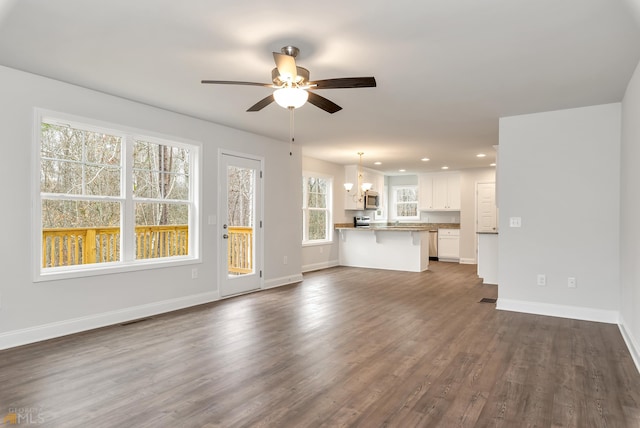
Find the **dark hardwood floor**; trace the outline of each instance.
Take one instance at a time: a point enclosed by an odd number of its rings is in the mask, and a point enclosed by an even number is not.
[[[475,275],[475,265],[432,262],[430,272],[410,273],[340,267],[306,274],[302,283],[220,301],[122,326],[115,326],[0,352],[0,419],[15,408],[31,413],[32,423],[52,427],[306,427],[320,426],[469,427],[640,427],[640,378],[616,325],[497,311],[493,303],[478,303],[483,297],[497,298],[497,287],[482,285]]]

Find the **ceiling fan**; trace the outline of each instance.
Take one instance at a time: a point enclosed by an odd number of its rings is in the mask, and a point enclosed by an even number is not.
[[[312,91],[318,89],[359,88],[376,87],[375,77],[357,77],[326,79],[313,81],[309,80],[309,70],[296,65],[295,59],[299,53],[299,49],[294,46],[286,46],[281,49],[281,53],[272,52],[277,67],[272,70],[272,83],[261,83],[237,81],[201,80],[202,84],[218,84],[243,85],[269,87],[276,89],[273,93],[259,101],[246,111],[251,112],[259,111],[274,102],[285,108],[294,109],[303,106],[306,101],[327,112],[333,114],[343,108]]]

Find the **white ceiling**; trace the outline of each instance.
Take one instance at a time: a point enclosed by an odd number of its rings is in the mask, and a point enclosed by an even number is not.
[[[404,167],[408,172],[437,170],[444,164],[456,169],[487,166],[495,158],[492,146],[498,143],[498,117],[621,101],[633,70],[640,59],[640,27],[631,12],[632,0],[363,0],[307,2],[258,1],[160,0],[0,0],[0,64],[275,138],[286,143],[289,138],[289,113],[274,103],[256,114],[244,111],[270,93],[267,87],[201,85],[200,79],[270,82],[270,71],[274,66],[272,52],[290,44],[301,48],[297,63],[311,70],[311,79],[375,75],[377,88],[317,90],[344,108],[333,116],[309,104],[295,111],[295,136],[305,155],[342,164],[357,163],[357,151],[365,152],[363,163],[384,162],[378,169],[391,174]],[[489,155],[481,160],[474,155],[481,152]]]

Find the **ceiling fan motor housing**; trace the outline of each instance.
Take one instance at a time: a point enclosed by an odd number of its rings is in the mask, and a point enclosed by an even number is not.
[[[281,48],[281,53],[291,56],[295,58],[297,57],[300,51],[299,48],[289,45]]]

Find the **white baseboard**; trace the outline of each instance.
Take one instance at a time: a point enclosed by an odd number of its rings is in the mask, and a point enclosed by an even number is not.
[[[319,270],[337,266],[339,266],[339,261],[337,260],[331,260],[333,261],[328,261],[319,263],[315,263],[302,266],[302,273],[307,272]]]
[[[461,264],[477,264],[477,263],[476,259],[472,258],[461,258],[459,262]]]
[[[301,273],[300,274],[296,274],[268,280],[265,280],[263,289],[268,289],[277,287],[294,283],[300,282],[304,279]]]
[[[621,322],[619,326],[620,331],[629,351],[637,369],[640,374],[640,347],[633,338],[633,337],[627,330],[626,325],[622,317]]]
[[[89,330],[160,314],[197,305],[219,300],[219,293],[215,291],[147,304],[68,320],[7,332],[0,334],[0,350],[28,344]]]
[[[498,298],[496,308],[500,310],[528,313],[532,314],[558,317],[615,324],[619,324],[620,316],[618,311],[613,311],[589,308],[542,303]]]

